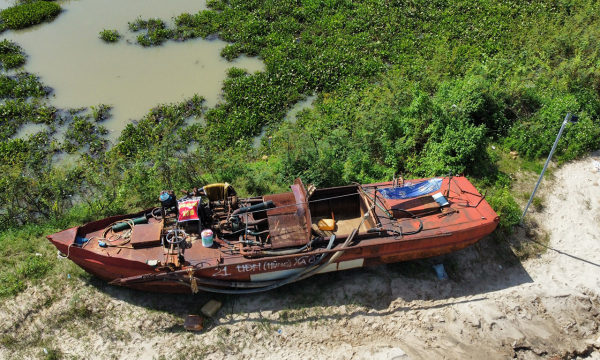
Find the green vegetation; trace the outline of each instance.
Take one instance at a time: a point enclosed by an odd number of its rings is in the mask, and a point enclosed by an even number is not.
[[[0,42],[0,67],[8,70],[22,66],[25,62],[26,58],[22,51],[21,47],[11,41],[5,39]]]
[[[19,72],[14,76],[9,76],[5,74],[0,74],[0,98],[13,98],[25,99],[31,97],[39,98],[47,96],[50,93],[51,89],[42,85],[34,75],[24,72]]]
[[[147,33],[138,35],[137,39],[139,43],[145,47],[159,45],[161,44],[172,36],[172,31],[166,28],[166,23],[163,21],[157,18],[146,20],[139,18],[132,22],[128,22],[129,29],[134,32],[146,29]]]
[[[61,10],[60,6],[55,3],[46,1],[35,1],[37,2],[26,3],[9,8],[0,12],[0,18],[3,22],[4,26],[10,29],[20,29],[39,24],[40,23],[51,20],[59,14]]]
[[[231,60],[242,54],[261,56],[267,65],[267,71],[240,77],[233,77],[224,85],[226,103],[206,113],[211,134],[227,143],[257,134],[264,125],[279,123],[286,110],[311,91],[348,95],[364,87],[392,66],[407,80],[406,85],[417,84],[419,90],[430,96],[435,93],[444,98],[441,110],[461,116],[468,115],[473,129],[468,131],[471,147],[481,146],[479,138],[503,139],[504,146],[532,158],[547,153],[566,110],[582,113],[584,122],[565,133],[563,160],[577,156],[598,143],[597,97],[592,90],[596,80],[596,53],[593,49],[598,40],[593,24],[597,17],[595,2],[564,3],[497,1],[456,2],[426,1],[396,2],[357,2],[341,1],[327,3],[312,1],[293,6],[284,1],[248,2],[234,0],[208,2],[214,10],[202,11],[194,15],[184,14],[175,18],[177,27],[171,31],[171,38],[179,40],[216,34],[230,43],[221,54]],[[452,123],[453,130],[461,134],[461,123]],[[142,28],[145,21],[138,19],[135,23]],[[461,153],[455,161],[466,159]],[[433,152],[441,148],[429,147]]]
[[[7,145],[6,141],[17,132],[20,127],[27,123],[52,125],[60,119],[56,115],[57,110],[53,107],[39,102],[39,98],[45,97],[51,90],[41,84],[35,76],[24,72],[20,72],[13,76],[9,76],[5,74],[0,74],[0,98],[6,99],[3,104],[0,104],[0,138],[3,139],[0,143],[0,147],[11,155],[14,152],[8,150],[16,148]],[[7,153],[0,153],[0,158],[6,159]],[[28,101],[29,98],[36,98],[32,101]]]
[[[99,104],[97,107],[91,106],[92,114],[93,119],[97,122],[100,122],[110,118],[111,114],[109,112],[112,107],[108,105],[104,104]]]
[[[108,30],[104,29],[99,33],[100,35],[100,39],[108,43],[116,42],[122,37],[118,32],[117,30]]]
[[[137,39],[142,46],[158,45],[168,39],[179,40],[216,35],[230,43],[221,54],[230,61],[243,54],[262,58],[267,70],[250,74],[243,69],[231,68],[223,85],[223,103],[206,110],[202,98],[197,96],[178,104],[160,105],[135,124],[128,124],[111,148],[102,137],[107,131],[98,123],[107,117],[108,107],[101,104],[86,115],[83,108],[61,113],[38,103],[49,92],[30,75],[0,77],[0,92],[6,100],[1,120],[0,164],[0,250],[13,238],[26,237],[15,228],[39,226],[41,234],[137,208],[155,205],[159,190],[192,188],[214,181],[234,183],[241,196],[285,191],[296,176],[321,187],[389,180],[394,173],[401,173],[407,178],[464,172],[483,193],[501,217],[500,228],[509,229],[519,220],[520,209],[510,191],[515,168],[539,172],[539,160],[547,155],[567,110],[580,115],[580,123],[568,126],[555,154],[559,161],[567,161],[600,146],[600,64],[599,2],[589,0],[557,1],[384,1],[307,0],[299,3],[278,0],[264,1],[209,1],[210,10],[176,16],[174,30],[158,19],[138,19],[128,25],[131,31],[143,31]],[[7,281],[3,294],[16,294],[41,271],[38,264],[31,265],[36,271],[22,270],[27,256],[8,266],[0,265],[0,276]],[[303,110],[295,123],[281,122],[291,106],[317,92],[314,109]],[[49,129],[26,139],[8,139],[23,123],[45,123]],[[55,139],[52,127],[64,123],[70,126],[62,143]],[[67,166],[52,162],[60,151],[74,154]],[[185,125],[188,117],[204,117],[206,125]],[[253,137],[264,130],[266,135],[257,149],[252,147]],[[519,152],[516,161],[506,155],[511,151]],[[35,241],[35,251],[44,248],[43,242]]]
[[[72,121],[65,135],[65,140],[63,144],[63,149],[69,153],[74,153],[86,146],[89,146],[89,154],[96,154],[104,150],[106,146],[107,140],[101,138],[109,132],[102,126],[89,121],[89,116],[75,116]]]
[[[56,110],[54,107],[37,103],[29,103],[19,99],[20,100],[7,100],[4,104],[0,104],[0,136],[6,139],[14,135],[20,126],[26,123],[30,123],[52,125],[56,119]]]

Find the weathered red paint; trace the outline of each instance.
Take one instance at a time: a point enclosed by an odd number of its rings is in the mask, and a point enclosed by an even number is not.
[[[492,232],[496,227],[499,219],[497,215],[465,177],[455,177],[450,181],[445,178],[441,189],[450,203],[450,211],[426,216],[427,212],[433,208],[429,201],[422,202],[411,200],[411,208],[423,214],[423,230],[417,234],[404,236],[398,239],[385,233],[380,234],[360,232],[336,263],[364,259],[361,266],[367,266],[435,256],[459,250],[471,245]],[[123,248],[101,248],[96,240],[92,240],[83,248],[73,245],[76,236],[91,238],[100,236],[104,228],[115,221],[135,217],[151,211],[147,209],[138,213],[112,217],[73,228],[48,236],[49,240],[63,253],[86,271],[108,281],[159,272],[147,264],[146,260],[161,260],[165,255],[161,246],[135,249]],[[194,269],[194,276],[200,278],[244,282],[251,282],[251,275],[269,273],[275,271],[307,267],[319,255],[325,253],[332,254],[339,251],[347,234],[342,234],[333,248],[327,252],[324,245],[300,254],[265,258],[247,258],[239,254],[229,255],[221,253],[216,246],[209,248],[202,247],[199,241],[184,251],[185,260],[193,264],[198,264]],[[287,209],[267,210],[270,230],[282,223],[302,224],[302,220],[311,222],[311,211],[326,211],[303,203],[304,185],[296,182],[291,193],[266,196],[262,200],[281,199],[293,206]],[[368,221],[368,227],[375,227],[376,218],[381,221],[381,226],[389,228],[399,222],[404,232],[415,231],[419,225],[417,220],[402,217],[391,222],[380,208],[375,207]],[[150,291],[171,292],[190,292],[190,288],[183,283],[155,282],[131,285],[132,288]],[[272,248],[305,245],[310,236],[310,227],[305,232],[299,231],[292,232],[293,237],[283,237],[274,242]],[[316,195],[343,193],[352,187],[317,189]],[[382,199],[388,209],[402,206],[401,202]],[[362,215],[369,210],[368,200],[363,198],[359,203]],[[390,186],[391,182],[364,186]],[[466,204],[474,205],[480,203],[477,207],[460,206]],[[277,225],[271,218],[280,220]],[[150,223],[158,222],[151,217]],[[293,213],[298,214],[294,221]]]

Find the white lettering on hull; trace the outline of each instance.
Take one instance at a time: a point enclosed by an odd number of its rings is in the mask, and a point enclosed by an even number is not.
[[[291,269],[281,270],[258,274],[254,274],[250,276],[252,281],[268,281],[273,280],[282,279],[286,278],[306,269],[307,268],[297,268],[295,269]],[[362,267],[364,263],[364,259],[354,259],[356,260],[343,261],[338,263],[334,263],[329,265],[320,271],[319,273],[323,273],[335,271],[340,271],[360,267]],[[246,266],[244,265],[238,265],[241,266]]]

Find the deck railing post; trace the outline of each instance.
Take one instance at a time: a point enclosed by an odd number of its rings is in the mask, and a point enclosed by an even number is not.
[[[567,114],[558,134],[553,146],[544,166],[539,178],[531,195],[529,200],[519,221],[519,225],[523,225],[523,220],[533,199],[535,194],[544,175],[550,161],[557,146],[563,131],[565,127],[571,118],[571,113],[567,113]]]

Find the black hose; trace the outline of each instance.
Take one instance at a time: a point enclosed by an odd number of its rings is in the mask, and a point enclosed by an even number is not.
[[[410,215],[413,219],[417,219],[420,223],[419,227],[417,230],[410,232],[404,232],[403,235],[411,235],[416,234],[422,231],[423,229],[423,223],[421,219],[411,212],[407,210],[401,209],[395,209],[393,210],[402,211]]]
[[[297,249],[283,250],[264,250],[259,254],[266,256],[278,256],[291,255],[299,253],[304,251],[312,246],[314,240],[309,241],[306,245],[302,247]]]
[[[403,234],[401,231],[390,229],[388,229],[381,227],[377,228],[371,228],[367,230],[367,233],[382,232],[390,232],[398,234],[400,236],[404,235]]]
[[[413,213],[407,210],[401,209],[393,209],[396,211],[400,211],[404,212],[408,214],[414,219],[418,220],[420,224],[418,229],[414,231],[408,232],[403,232],[401,227],[397,225],[398,226],[400,230],[387,229],[382,227],[374,228],[367,230],[367,233],[379,232],[390,232],[398,234],[400,236],[409,235],[413,235],[418,233],[422,231],[424,226],[422,220]],[[391,217],[388,219],[392,220],[396,220],[397,222],[397,219]]]
[[[275,284],[270,285],[262,288],[238,290],[218,289],[201,286],[198,286],[198,289],[201,290],[211,292],[227,294],[235,294],[239,295],[244,294],[251,294],[271,290],[285,285],[297,279],[306,274],[312,274],[314,270],[318,267],[319,263],[329,254],[324,252],[319,258],[311,267],[297,273]],[[335,236],[331,236],[327,249],[330,250],[335,240]]]
[[[232,212],[231,216],[233,216],[249,212],[253,212],[262,210],[274,207],[275,206],[274,201],[270,200],[266,202],[264,202],[250,206],[237,209],[236,210]]]

